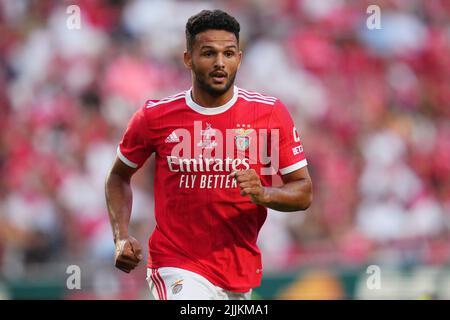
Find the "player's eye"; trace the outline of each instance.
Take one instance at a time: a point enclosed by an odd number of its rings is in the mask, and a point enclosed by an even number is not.
[[[229,58],[234,56],[235,55],[234,51],[226,51],[225,54],[225,56]]]
[[[211,51],[204,51],[202,54],[202,56],[210,57],[213,56],[214,53]]]

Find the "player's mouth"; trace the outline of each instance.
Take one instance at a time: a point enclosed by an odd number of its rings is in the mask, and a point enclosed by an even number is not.
[[[212,72],[214,73],[210,73],[210,77],[211,77],[214,83],[221,83],[225,81],[227,77],[227,74],[224,72]]]

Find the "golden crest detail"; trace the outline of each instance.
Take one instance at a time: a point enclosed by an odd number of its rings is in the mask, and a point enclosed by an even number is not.
[[[236,134],[235,139],[237,149],[243,151],[247,150],[249,146],[251,141],[251,137],[249,136],[253,131],[254,133],[254,129],[250,129],[238,128],[237,129],[233,129],[234,133]]]

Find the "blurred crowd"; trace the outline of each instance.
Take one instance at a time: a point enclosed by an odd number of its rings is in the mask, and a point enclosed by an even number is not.
[[[183,65],[182,56],[185,47],[184,28],[187,18],[203,9],[221,8],[235,16],[241,24],[241,45],[245,56],[237,77],[237,86],[279,97],[289,108],[300,131],[314,185],[314,202],[306,213],[270,213],[260,238],[265,270],[282,271],[306,265],[359,265],[374,263],[395,265],[444,264],[450,260],[450,2],[445,0],[422,1],[390,0],[383,1],[307,0],[160,1],[130,0],[18,1],[0,0],[0,274],[7,278],[23,276],[28,266],[37,263],[96,261],[112,264],[114,246],[104,199],[104,180],[114,158],[118,143],[132,113],[149,98],[158,99],[190,88],[190,75]],[[133,179],[134,198],[131,231],[144,246],[153,227],[152,160]],[[368,29],[366,22],[370,14],[365,11],[373,3],[381,8],[381,29]],[[75,4],[81,9],[81,28],[70,28],[68,22],[73,13],[68,7]]]

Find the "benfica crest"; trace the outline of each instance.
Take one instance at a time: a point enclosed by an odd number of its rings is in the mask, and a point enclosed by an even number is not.
[[[175,294],[179,293],[182,290],[183,286],[183,279],[177,281],[171,286],[172,288],[172,293]]]
[[[254,129],[249,129],[240,128],[236,129],[232,129],[237,135],[236,137],[235,135],[235,140],[237,149],[243,151],[247,150],[250,144],[251,139],[248,135],[254,131]]]

